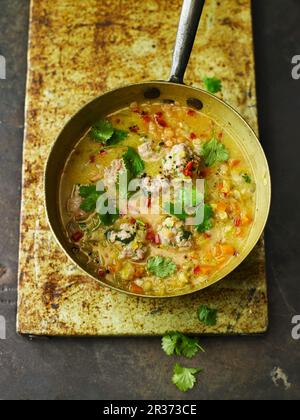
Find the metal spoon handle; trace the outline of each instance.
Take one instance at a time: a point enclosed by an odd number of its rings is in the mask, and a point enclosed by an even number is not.
[[[170,81],[176,83],[183,84],[184,76],[189,60],[194,43],[202,13],[205,0],[184,0],[182,9],[173,56],[173,60]]]

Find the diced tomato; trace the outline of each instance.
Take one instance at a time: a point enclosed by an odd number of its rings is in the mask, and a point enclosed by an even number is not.
[[[192,177],[193,173],[194,163],[194,161],[190,161],[186,166],[185,170],[184,171],[184,175],[187,176]]]
[[[146,235],[146,239],[149,241],[153,243],[155,243],[156,239],[156,235],[152,230],[148,230],[148,231]]]
[[[187,113],[189,116],[195,116],[196,112],[194,110],[190,109],[189,109]]]
[[[131,283],[130,290],[132,292],[136,294],[144,294],[144,290],[139,286],[134,283]]]
[[[193,131],[190,135],[190,139],[193,140],[194,140],[198,137],[197,136]]]
[[[78,242],[83,238],[84,234],[82,231],[78,231],[76,232],[72,235],[72,239],[74,242]]]

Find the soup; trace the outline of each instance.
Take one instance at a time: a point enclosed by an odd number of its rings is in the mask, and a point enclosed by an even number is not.
[[[63,224],[72,248],[84,262],[88,270],[101,280],[123,290],[142,295],[161,296],[175,295],[198,287],[213,277],[242,252],[253,224],[255,209],[255,185],[252,170],[242,151],[230,135],[204,113],[173,103],[133,103],[129,108],[123,109],[98,121],[77,144],[65,166],[60,189],[60,202]]]

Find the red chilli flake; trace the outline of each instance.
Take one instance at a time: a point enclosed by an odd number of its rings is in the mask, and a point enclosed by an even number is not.
[[[195,162],[191,161],[186,165],[186,167],[184,171],[184,175],[190,177],[192,177],[193,173],[194,163]]]
[[[95,155],[91,155],[89,159],[90,164],[91,163],[95,163],[96,158]]]
[[[137,125],[135,125],[130,127],[129,126],[129,130],[133,133],[138,133],[140,129]]]
[[[236,227],[240,227],[242,222],[241,219],[242,218],[236,218],[234,221],[235,228]]]
[[[164,119],[163,118],[163,113],[161,112],[159,112],[155,114],[155,120],[157,124],[164,128],[168,127],[168,125]]]
[[[196,112],[194,110],[190,109],[189,109],[187,113],[189,117],[190,116],[195,116]]]
[[[201,268],[202,267],[198,266],[194,268],[194,274],[197,275],[201,274]]]
[[[78,242],[83,238],[84,234],[82,231],[78,231],[76,232],[72,235],[72,239],[74,242]]]
[[[105,278],[107,273],[107,271],[105,269],[101,268],[99,268],[97,272],[98,277],[101,278]]]
[[[194,140],[198,137],[197,136],[193,131],[190,135],[190,139],[193,140]]]
[[[108,152],[107,151],[103,149],[104,150],[100,150],[99,153],[100,156],[106,155]]]

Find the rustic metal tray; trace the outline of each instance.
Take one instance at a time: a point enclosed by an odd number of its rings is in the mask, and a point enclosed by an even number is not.
[[[24,146],[19,275],[19,292],[17,329],[20,334],[54,336],[161,335],[170,330],[196,334],[248,334],[265,332],[268,324],[268,314],[264,242],[260,242],[247,260],[229,277],[211,288],[190,296],[166,300],[150,300],[131,297],[104,288],[85,276],[69,262],[55,242],[47,225],[43,203],[43,169],[49,150],[58,133],[68,118],[90,99],[114,87],[144,80],[167,79],[180,11],[181,0],[114,0],[110,1],[86,0],[77,1],[71,0],[31,0],[28,79],[26,101],[26,124]],[[241,112],[248,122],[257,130],[257,118],[250,0],[208,0],[187,74],[187,81],[201,88],[203,75],[215,75],[221,78],[223,83],[222,97]],[[196,311],[199,304],[207,304],[219,309],[219,321],[216,327],[206,327],[197,320]]]

